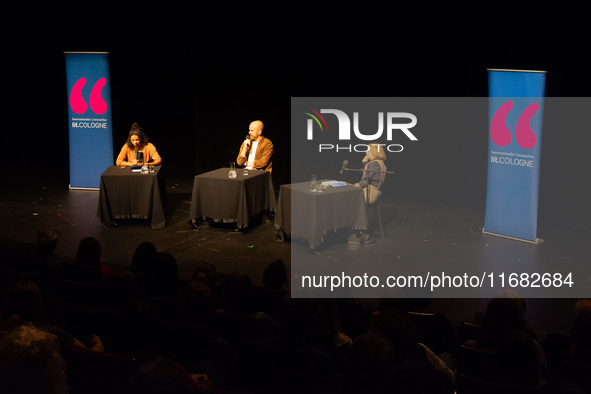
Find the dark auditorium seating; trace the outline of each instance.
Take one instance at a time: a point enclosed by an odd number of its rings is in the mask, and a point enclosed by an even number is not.
[[[61,290],[59,285],[59,281],[54,277],[47,263],[43,259],[24,256],[0,250],[0,267],[4,268],[11,271],[25,273],[33,273],[38,275],[43,284],[51,294],[56,295],[61,294]],[[35,282],[39,287],[40,283]]]
[[[460,345],[463,344],[469,340],[475,340],[477,337],[480,329],[479,325],[473,322],[467,321],[463,321],[461,325],[458,330],[458,342]]]
[[[134,356],[128,355],[122,355],[103,352],[98,352],[73,345],[63,345],[60,351],[69,368],[69,382],[72,394],[82,393],[86,394],[121,393],[125,393],[125,388],[130,377],[138,366],[138,361]]]
[[[496,353],[490,350],[481,349],[465,345],[461,345],[456,360],[457,370],[457,374],[463,374],[484,379],[494,379],[494,374],[493,372],[498,362],[498,357]]]
[[[445,315],[437,313],[407,312],[417,331],[419,342],[424,344],[437,355],[441,354],[445,352],[454,353],[456,344],[456,335],[453,327]]]
[[[216,358],[216,350],[213,336],[209,328],[199,325],[187,325],[169,321],[161,321],[161,334],[158,341],[159,345],[158,348],[163,357],[168,358],[172,358],[188,369],[195,363]]]
[[[90,283],[77,281],[65,278],[63,278],[62,283],[63,295],[64,301],[96,308],[103,308],[107,306],[106,289],[104,283]]]
[[[457,394],[540,394],[543,392],[540,388],[533,386],[526,386],[503,383],[492,380],[488,380],[464,374],[457,376]]]
[[[564,364],[570,357],[570,353],[571,345],[573,345],[575,340],[571,335],[567,335],[554,332],[548,332],[544,346],[544,350],[548,363],[548,368],[551,372],[560,370],[564,365]]]
[[[71,333],[74,337],[83,341],[92,334],[94,334],[101,338],[107,351],[109,350],[109,343],[115,343],[119,335],[118,334],[121,328],[120,324],[123,319],[121,315],[113,310],[95,308],[70,302],[64,302],[63,306],[63,310],[67,331]]]
[[[222,313],[215,313],[210,316],[210,323],[209,325],[212,330],[213,334],[225,340],[232,345],[236,343],[242,336],[251,337],[251,325],[249,317],[244,314]]]
[[[240,380],[246,390],[262,394],[315,392],[316,383],[314,371],[308,354],[300,350],[271,345],[245,338],[241,338],[241,350],[239,355],[240,375]]]
[[[3,303],[11,287],[16,283],[20,281],[30,281],[36,284],[40,289],[44,304],[46,317],[52,324],[63,327],[64,321],[62,314],[58,308],[46,285],[46,281],[36,272],[22,272],[10,270],[0,266],[0,298]]]
[[[95,266],[87,266],[69,263],[63,263],[62,266],[63,274],[63,278],[79,282],[91,283],[96,284],[102,284],[105,282],[103,274],[100,268]]]
[[[158,297],[148,297],[147,301],[154,306],[162,320],[174,321],[175,322],[180,322],[181,320],[178,302],[170,298]]]
[[[561,376],[571,379],[582,387],[584,391],[588,393],[591,392],[591,365],[583,364],[572,361],[565,361],[561,369]]]
[[[284,290],[267,288],[268,287],[254,286],[253,291],[253,309],[257,311],[261,311],[276,319],[278,318],[278,314],[282,307],[283,300],[288,292]]]

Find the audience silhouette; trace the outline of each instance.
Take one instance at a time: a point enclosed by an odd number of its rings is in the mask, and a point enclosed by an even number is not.
[[[506,291],[490,301],[481,324],[469,322],[453,327],[444,315],[418,312],[428,307],[429,300],[398,298],[369,301],[292,298],[289,292],[290,271],[282,260],[271,261],[260,274],[257,286],[245,272],[219,274],[215,263],[206,259],[197,261],[187,284],[180,281],[178,264],[171,254],[157,251],[156,246],[148,242],[139,243],[128,269],[114,269],[101,262],[102,248],[98,240],[91,237],[82,238],[73,264],[54,255],[60,231],[55,225],[43,224],[37,231],[37,246],[3,249],[0,268],[15,270],[13,255],[33,257],[48,264],[27,266],[26,278],[17,278],[0,290],[3,301],[0,319],[0,392],[40,392],[35,385],[45,385],[45,392],[84,392],[84,387],[67,387],[67,365],[60,353],[74,345],[91,355],[102,354],[113,359],[128,357],[139,365],[129,372],[127,387],[117,387],[113,392],[145,393],[150,392],[197,392],[208,390],[253,392],[380,393],[396,392],[453,393],[473,392],[468,384],[476,382],[505,387],[552,392],[590,392],[591,360],[591,300],[580,300],[574,305],[572,335],[561,337],[563,341],[540,340],[526,321],[527,301],[513,291]],[[48,266],[55,284],[45,287]],[[74,286],[85,289],[74,297],[69,293]],[[85,294],[101,299],[84,300]],[[76,379],[79,369],[71,368]]]

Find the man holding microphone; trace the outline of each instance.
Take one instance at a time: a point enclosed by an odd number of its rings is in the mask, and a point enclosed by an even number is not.
[[[251,122],[249,129],[249,135],[241,145],[239,154],[236,161],[239,166],[245,166],[247,169],[272,171],[272,162],[271,157],[274,151],[272,142],[263,136],[262,133],[264,126],[262,122],[258,120]]]

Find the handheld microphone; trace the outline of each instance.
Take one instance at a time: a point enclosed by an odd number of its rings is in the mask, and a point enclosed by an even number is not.
[[[342,167],[340,171],[340,174],[342,174],[345,169],[346,169],[348,164],[348,160],[345,160],[343,163]]]
[[[250,134],[247,134],[245,138],[245,140],[249,141],[247,143],[247,145],[249,145],[251,144]]]

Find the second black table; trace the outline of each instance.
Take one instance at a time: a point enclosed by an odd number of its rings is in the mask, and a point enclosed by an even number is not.
[[[237,178],[228,178],[229,168],[221,168],[195,176],[192,194],[189,222],[197,227],[201,220],[211,219],[216,222],[231,223],[236,223],[238,229],[242,229],[248,226],[249,218],[257,214],[275,211],[275,197],[270,171],[249,170],[247,175],[243,175],[241,169],[236,169]]]

